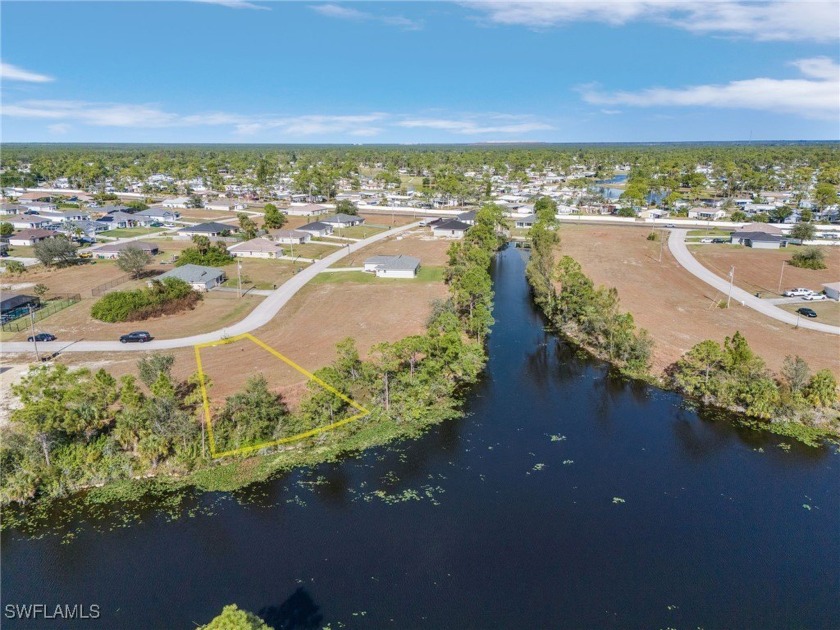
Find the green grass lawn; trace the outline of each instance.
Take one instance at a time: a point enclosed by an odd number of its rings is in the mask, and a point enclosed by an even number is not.
[[[342,237],[362,239],[386,231],[388,227],[376,227],[368,225],[362,225],[345,228],[335,230],[334,235]]]
[[[284,251],[284,255],[314,259],[319,259],[334,252],[339,251],[339,247],[318,244],[313,242],[301,245],[281,245]]]
[[[109,230],[101,233],[100,235],[104,237],[123,238],[127,238],[162,232],[165,228],[141,227],[132,228]]]
[[[701,229],[695,230],[689,230],[687,233],[687,237],[705,237],[709,236],[714,237],[729,237],[733,231],[732,229],[715,228],[702,230]]]
[[[395,283],[442,282],[444,278],[444,267],[421,267],[416,278],[412,279],[390,278],[378,278],[372,273],[359,271],[328,272],[319,274],[310,282],[316,284],[326,284],[352,282],[359,283]]]

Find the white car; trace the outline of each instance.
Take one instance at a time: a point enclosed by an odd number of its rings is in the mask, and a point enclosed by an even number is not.
[[[828,299],[826,295],[822,293],[813,293],[802,298],[807,301],[819,301]]]
[[[714,238],[710,238],[706,237],[708,238],[702,238],[700,241],[700,243],[712,243],[714,242]]]
[[[785,291],[783,295],[786,297],[803,297],[812,295],[816,293],[809,289],[805,288],[793,288]]]

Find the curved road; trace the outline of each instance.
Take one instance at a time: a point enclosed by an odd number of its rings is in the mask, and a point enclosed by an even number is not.
[[[800,328],[805,328],[831,334],[840,335],[840,327],[834,326],[813,321],[805,317],[798,317],[794,314],[779,308],[768,301],[756,297],[752,294],[734,285],[732,291],[732,299],[764,315],[793,326],[797,326],[797,319]],[[672,229],[668,241],[669,250],[680,265],[690,273],[726,295],[729,291],[729,280],[720,277],[705,267],[697,261],[688,249],[684,240],[687,232],[685,229]]]
[[[190,346],[219,340],[252,331],[268,323],[299,290],[318,274],[349,254],[378,241],[385,239],[419,226],[419,221],[403,226],[388,230],[341,248],[296,274],[274,291],[241,321],[223,329],[188,337],[152,341],[147,343],[137,343],[123,344],[118,341],[83,341],[67,342],[59,341],[38,343],[38,350],[44,353],[67,352],[120,352],[165,350]],[[8,342],[2,344],[2,354],[33,352],[33,344],[29,342]]]

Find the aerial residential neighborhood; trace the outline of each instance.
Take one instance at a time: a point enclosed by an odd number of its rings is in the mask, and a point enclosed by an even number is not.
[[[0,581],[3,627],[228,630],[705,628],[771,630],[835,628],[840,617],[840,490],[837,461],[840,449],[840,5],[836,0],[450,2],[221,0],[137,2],[0,2]]]

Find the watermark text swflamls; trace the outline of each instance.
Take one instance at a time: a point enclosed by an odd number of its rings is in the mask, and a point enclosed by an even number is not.
[[[4,609],[4,617],[8,619],[49,619],[72,620],[98,619],[100,615],[100,606],[96,604],[60,604],[52,605],[41,603],[35,604],[5,604]]]

